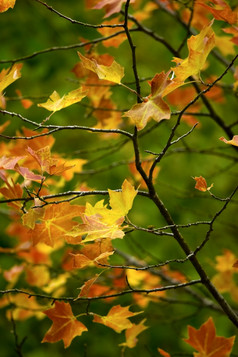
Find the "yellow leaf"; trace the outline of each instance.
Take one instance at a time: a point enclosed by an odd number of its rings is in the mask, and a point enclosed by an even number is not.
[[[138,191],[134,189],[134,188],[130,183],[129,181],[125,180],[122,185],[122,191],[120,192],[116,192],[109,189],[108,190],[110,198],[109,202],[112,209],[113,210],[118,213],[119,216],[123,216],[127,215],[127,214],[132,207],[133,201]]]
[[[234,135],[232,139],[230,140],[225,139],[224,137],[221,137],[218,139],[226,143],[227,144],[233,145],[234,146],[238,146],[238,135]]]
[[[145,319],[138,324],[132,324],[132,326],[126,330],[125,334],[126,336],[126,342],[121,344],[120,345],[120,346],[124,346],[130,348],[134,348],[136,345],[138,341],[137,336],[142,332],[148,328],[148,327],[144,325],[144,322],[147,320]]]
[[[91,60],[85,57],[80,53],[78,51],[78,54],[81,60],[84,67],[85,68],[97,74],[100,80],[101,79],[106,80],[119,84],[121,83],[121,80],[124,76],[124,68],[119,64],[115,61],[109,66],[101,65],[99,65],[95,59]]]
[[[55,112],[60,110],[71,105],[80,101],[86,96],[87,92],[81,90],[83,89],[79,88],[77,89],[72,91],[62,97],[60,97],[58,93],[55,91],[53,92],[47,101],[48,102],[38,104],[39,107],[42,107],[50,111]]]
[[[21,77],[21,75],[20,71],[23,65],[22,63],[17,63],[19,64],[15,64],[11,67],[7,69],[3,69],[0,73],[0,92],[1,92],[8,86],[15,81]],[[0,8],[1,10],[1,6],[0,4]]]
[[[108,316],[101,316],[96,314],[95,313],[93,322],[100,323],[111,328],[117,332],[119,333],[123,330],[129,328],[131,328],[133,325],[129,319],[128,318],[136,315],[142,313],[140,312],[134,313],[130,311],[129,310],[129,306],[125,307],[121,307],[120,305],[116,305],[111,308],[107,315]]]
[[[174,58],[174,63],[175,61],[178,67],[171,68],[175,74],[176,80],[182,82],[190,76],[198,74],[205,64],[208,55],[215,45],[215,35],[211,27],[213,21],[206,28],[205,26],[201,32],[198,35],[190,37],[187,42],[189,51],[189,54],[187,58],[183,60],[179,58]]]

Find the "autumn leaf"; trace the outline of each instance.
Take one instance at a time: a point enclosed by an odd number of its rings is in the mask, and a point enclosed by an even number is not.
[[[204,7],[209,10],[209,12],[213,15],[215,19],[231,24],[237,24],[238,22],[238,8],[233,11],[230,7],[225,1],[221,0],[213,0],[211,6],[212,4],[212,7],[208,5],[203,1],[204,2],[199,1],[198,4]]]
[[[196,182],[195,189],[196,189],[203,192],[209,191],[213,186],[213,184],[210,184],[212,185],[208,187],[207,184],[206,179],[201,176],[197,177],[193,177],[193,178]]]
[[[44,311],[44,312],[53,322],[52,326],[45,335],[41,343],[47,342],[54,343],[62,339],[64,343],[65,348],[69,347],[72,341],[76,336],[80,336],[83,332],[87,330],[86,326],[76,319],[77,318],[73,315],[71,307],[69,303],[60,302],[56,301],[54,308]]]
[[[125,112],[123,116],[129,117],[133,122],[139,130],[143,129],[146,125],[149,119],[153,119],[158,122],[164,119],[170,119],[170,109],[168,105],[162,98],[164,94],[165,89],[171,84],[171,80],[168,77],[170,72],[165,73],[161,72],[160,74],[156,74],[150,83],[151,83],[151,95],[147,98],[141,103],[135,104],[129,111]]]
[[[0,13],[7,11],[9,8],[13,8],[15,4],[15,1],[17,0],[1,0],[0,3]]]
[[[234,135],[232,139],[230,140],[225,139],[224,137],[221,137],[218,139],[226,143],[227,144],[233,145],[234,146],[238,146],[238,135]]]
[[[132,207],[134,199],[137,194],[138,191],[134,189],[134,188],[130,183],[129,181],[125,180],[122,185],[122,191],[120,192],[113,191],[109,189],[108,190],[110,198],[109,202],[111,207],[114,212],[118,212],[119,217],[120,216],[126,216],[129,211]]]
[[[147,320],[145,319],[138,324],[132,324],[132,326],[126,330],[125,334],[126,336],[126,342],[125,342],[119,345],[122,346],[130,348],[134,348],[136,345],[138,341],[137,336],[142,332],[148,328],[148,327],[144,325],[144,322]]]
[[[115,13],[119,13],[122,7],[123,3],[127,2],[125,1],[127,0],[87,0],[87,7],[90,7],[94,9],[99,9],[104,8],[106,12],[106,15],[103,17],[108,17]],[[131,0],[131,4],[132,3],[136,0]]]
[[[5,183],[7,187],[4,187],[0,188],[0,192],[6,199],[10,199],[14,200],[16,198],[22,198],[23,194],[23,191],[19,183],[13,183],[15,182],[11,179],[10,181],[5,181]],[[16,209],[21,209],[22,205],[23,204],[19,201],[11,202],[9,202],[8,205],[11,206]]]
[[[188,326],[188,330],[189,338],[184,340],[187,343],[192,346],[195,350],[200,353],[193,353],[198,357],[229,357],[235,340],[235,336],[229,338],[221,337],[216,336],[216,332],[213,320],[211,317],[197,330],[191,326]]]
[[[176,62],[177,66],[170,69],[175,73],[176,81],[184,82],[189,76],[193,76],[199,73],[205,64],[207,58],[209,54],[215,45],[215,35],[211,27],[212,21],[208,26],[204,27],[202,31],[198,35],[190,37],[187,42],[188,47],[189,51],[189,54],[187,58],[183,60],[179,58],[174,58],[173,61]]]
[[[94,283],[95,283],[98,278],[100,274],[96,274],[95,276],[86,282],[84,284],[80,289],[81,289],[80,294],[79,293],[78,297],[88,297],[88,296],[90,289]]]
[[[81,90],[83,89],[79,88],[77,89],[72,91],[62,97],[60,97],[58,93],[55,91],[51,94],[47,102],[38,104],[39,107],[42,107],[48,110],[53,112],[53,113],[71,105],[80,101],[86,96],[87,92]]]
[[[68,232],[78,223],[72,220],[72,219],[81,215],[84,210],[84,207],[76,205],[71,205],[67,202],[64,202],[60,204],[53,204],[45,206],[44,216],[40,218],[40,223],[36,223],[34,229],[30,230],[32,240],[34,245],[38,243],[43,242],[48,245],[53,247],[61,238],[65,238]]]
[[[117,305],[112,307],[106,316],[99,316],[101,315],[94,314],[94,318],[93,322],[100,323],[111,328],[117,332],[120,333],[122,330],[127,329],[132,327],[133,325],[129,319],[128,318],[136,315],[142,313],[140,312],[134,313],[130,311],[129,310],[129,306],[125,307],[121,307],[120,305]]]
[[[33,103],[30,99],[24,98],[22,98],[22,94],[20,90],[18,89],[17,88],[16,93],[21,100],[21,103],[24,109],[29,109],[33,104]]]
[[[79,51],[78,54],[81,60],[84,67],[89,70],[97,74],[99,79],[101,79],[113,82],[119,84],[121,83],[121,80],[124,76],[124,68],[119,64],[115,61],[109,66],[102,65],[98,64],[96,60],[95,59],[91,59],[84,57]]]
[[[158,348],[158,351],[160,354],[161,355],[164,357],[171,357],[171,355],[162,349],[160,348]]]
[[[19,64],[15,64],[11,67],[7,69],[3,69],[0,73],[0,93],[7,87],[12,83],[21,77],[21,75],[20,71],[23,65],[22,63],[17,63]],[[1,3],[0,5],[0,13],[1,11]]]

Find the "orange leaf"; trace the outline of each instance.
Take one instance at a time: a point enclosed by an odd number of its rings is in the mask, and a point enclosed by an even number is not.
[[[153,119],[158,122],[164,119],[170,119],[170,109],[168,105],[162,98],[166,89],[172,82],[168,77],[170,72],[165,73],[161,72],[160,74],[156,74],[152,80],[150,84],[151,84],[151,96],[147,98],[144,102],[134,105],[129,111],[125,112],[123,116],[129,117],[134,123],[139,130],[143,129],[146,126],[149,119]],[[180,82],[177,86],[181,85]]]
[[[187,58],[183,60],[179,58],[174,58],[174,63],[175,61],[178,67],[171,68],[176,76],[176,81],[182,82],[190,76],[198,74],[205,64],[208,55],[215,45],[215,36],[211,26],[213,22],[211,22],[206,28],[205,26],[201,32],[198,35],[190,37],[187,42],[189,51],[189,54]]]
[[[44,242],[46,244],[53,247],[55,243],[59,242],[60,239],[65,237],[68,233],[78,222],[72,221],[73,218],[81,215],[84,210],[84,207],[76,205],[72,205],[68,202],[64,202],[60,204],[54,204],[46,206],[45,209],[44,216],[40,219],[41,223],[36,223],[34,229],[31,230],[31,235],[34,245],[40,242]]]
[[[1,0],[0,3],[0,13],[3,12],[7,11],[9,8],[13,8],[15,4],[15,1],[17,0]]]
[[[0,73],[0,92],[1,92],[8,86],[16,80],[20,78],[21,76],[21,75],[20,71],[23,65],[22,63],[17,63],[19,64],[15,64],[11,67],[7,69],[3,69]],[[0,5],[0,13],[1,11],[1,3]]]
[[[200,353],[194,354],[198,357],[226,357],[230,356],[230,353],[234,344],[235,336],[229,338],[221,337],[216,336],[216,332],[213,320],[211,317],[199,328],[201,329],[197,330],[191,326],[188,326],[188,330],[189,338],[184,340],[184,341],[190,345]]]
[[[98,64],[96,60],[95,59],[91,59],[84,57],[79,51],[78,53],[79,56],[82,61],[83,66],[87,69],[97,74],[100,80],[101,79],[106,80],[119,84],[121,83],[121,80],[124,76],[124,68],[119,64],[115,61],[109,66],[102,65]]]
[[[62,339],[64,343],[64,347],[66,348],[70,346],[71,342],[76,336],[80,336],[83,332],[87,330],[86,326],[76,319],[72,312],[71,307],[69,303],[59,302],[55,301],[55,307],[51,309],[44,311],[44,312],[53,322],[52,326],[45,335],[42,341],[42,343],[46,342],[53,343],[58,341]]]
[[[122,330],[127,329],[132,327],[133,325],[129,319],[128,318],[136,315],[140,313],[142,312],[140,312],[134,313],[130,311],[129,310],[129,306],[125,307],[121,307],[120,305],[116,305],[111,308],[107,315],[108,316],[101,316],[96,314],[95,313],[93,322],[95,322],[103,324],[111,328],[117,332],[120,333]]]
[[[79,293],[78,297],[88,297],[88,296],[90,289],[95,282],[99,276],[99,274],[96,274],[95,276],[86,282],[84,284],[80,289],[81,289],[80,294]]]
[[[231,140],[227,140],[223,137],[221,137],[218,139],[226,143],[227,144],[233,145],[234,146],[238,146],[238,135],[234,135],[232,139]]]
[[[213,186],[213,185],[212,183],[210,187],[207,187],[207,183],[205,179],[201,176],[199,177],[193,177],[193,178],[196,182],[195,189],[199,190],[203,192],[209,191]]]
[[[238,9],[237,9],[233,11],[232,10],[228,4],[225,1],[221,0],[212,0],[210,2],[212,6],[213,7],[211,7],[203,2],[198,2],[198,4],[204,7],[210,11],[216,20],[224,21],[230,24],[237,24],[238,22]]]
[[[158,348],[158,352],[164,357],[171,357],[171,355],[162,349],[160,348]]]
[[[124,346],[130,348],[134,348],[136,345],[138,341],[137,336],[142,332],[148,328],[148,327],[144,325],[144,322],[147,320],[145,319],[138,324],[132,324],[132,327],[128,328],[125,333],[126,337],[126,342],[121,344],[120,345],[120,346]]]
[[[63,97],[60,97],[58,93],[55,91],[53,92],[47,101],[48,102],[38,104],[39,107],[42,107],[48,110],[53,112],[53,113],[71,105],[80,101],[86,96],[87,92],[85,91],[83,92],[81,88],[79,88],[75,90],[70,92],[66,95],[63,95]]]

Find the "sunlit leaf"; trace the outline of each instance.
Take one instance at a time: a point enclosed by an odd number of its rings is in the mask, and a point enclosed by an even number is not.
[[[117,332],[119,333],[123,330],[129,328],[131,328],[133,325],[131,321],[128,318],[132,317],[140,313],[142,312],[140,312],[134,313],[130,311],[129,310],[129,306],[125,307],[121,307],[120,305],[117,305],[112,307],[106,316],[102,316],[95,314],[94,315],[94,322],[100,323],[111,328]]]
[[[54,112],[58,111],[75,103],[79,102],[86,96],[87,92],[81,90],[83,89],[79,88],[70,92],[67,94],[60,97],[58,93],[55,91],[51,94],[47,102],[38,104],[39,107],[42,107],[50,111]]]
[[[105,80],[113,82],[119,84],[121,83],[121,80],[124,76],[124,68],[119,64],[115,61],[109,66],[99,65],[95,59],[91,59],[84,57],[79,51],[78,54],[85,68],[97,74],[99,78]]]

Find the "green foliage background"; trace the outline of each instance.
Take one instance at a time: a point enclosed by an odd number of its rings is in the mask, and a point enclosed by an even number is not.
[[[169,210],[176,223],[181,224],[211,219],[224,203],[212,199],[208,193],[203,193],[195,190],[193,176],[204,176],[209,184],[214,183],[213,193],[218,196],[224,198],[230,194],[237,182],[237,153],[232,146],[227,146],[218,140],[224,133],[211,118],[202,116],[197,118],[201,124],[183,142],[179,142],[173,149],[189,147],[191,152],[171,152],[162,160],[156,186],[158,193]],[[34,52],[55,46],[66,46],[80,42],[79,38],[93,39],[102,36],[95,30],[73,24],[55,15],[35,1],[27,0],[23,1],[17,0],[14,9],[0,15],[0,27],[1,60],[10,60],[23,57]],[[166,349],[177,356],[181,353],[192,355],[191,349],[181,340],[187,336],[187,324],[199,327],[210,315],[214,316],[219,335],[228,337],[237,333],[228,319],[220,313],[193,304],[193,299],[181,290],[167,294],[169,298],[174,300],[174,304],[166,302],[150,303],[145,315],[149,328],[141,335],[137,347],[131,350],[126,350],[125,356],[157,356],[157,346]],[[43,102],[56,89],[61,95],[79,87],[71,70],[78,60],[77,49],[54,51],[24,61],[22,78],[7,88],[7,110],[19,113],[40,123],[47,115],[45,110],[34,105],[26,111],[16,99],[15,88],[20,89],[25,97],[32,97],[35,104]],[[113,148],[115,144],[126,140],[118,136],[102,141],[99,134],[75,131],[63,131],[56,134],[54,150],[63,154],[67,157],[88,159],[88,164],[84,166],[84,170],[106,168],[97,174],[77,174],[72,183],[66,185],[65,189],[73,189],[81,182],[87,182],[89,186],[96,189],[119,188],[124,179],[131,176],[127,165],[120,165],[107,169],[111,163],[133,159],[133,149],[130,142],[119,150],[110,154],[110,149],[98,150],[104,147]],[[61,356],[82,357],[121,356],[118,344],[124,341],[124,334],[119,335],[104,326],[87,322],[88,332],[74,339],[68,350],[64,350],[62,342],[54,344],[39,344],[51,323],[47,318],[41,321],[32,318],[25,321],[17,322],[17,329],[20,339],[27,336],[23,349],[25,357]],[[123,241],[115,240],[115,246],[152,264],[164,260],[185,257],[176,242],[169,237],[157,237],[141,232],[137,232],[125,236]],[[205,247],[199,257],[210,277],[214,275],[215,256],[222,254],[225,248],[237,253],[237,198],[216,222],[210,241]],[[163,70],[167,71],[171,66],[172,55],[160,44],[140,32],[132,35],[137,48],[138,71],[141,78],[151,77]],[[177,48],[186,35],[186,30],[171,17],[159,9],[144,23]],[[83,1],[52,0],[47,2],[67,16],[86,22],[98,24],[102,21],[103,11],[86,10]],[[147,198],[137,197],[129,217],[133,223],[145,227],[149,225],[159,227],[165,224],[155,207]],[[141,137],[140,144],[142,156],[146,156],[145,149],[159,153],[163,148],[177,117],[172,115],[171,120],[162,123],[147,135]],[[96,120],[88,115],[89,111],[84,105],[76,104],[55,114],[50,121],[59,124],[95,125]],[[120,64],[126,68],[124,82],[133,82],[133,74],[131,66],[131,52],[126,40],[118,49],[106,48],[101,44],[97,47],[100,53],[111,53]],[[237,98],[230,88],[224,91],[225,104],[211,104],[228,125],[237,119]],[[11,322],[7,320],[1,309],[1,355],[8,357],[15,356]],[[208,226],[197,226],[183,230],[184,236],[194,250],[204,238]],[[129,109],[137,99],[124,89],[114,86],[113,97],[119,109]],[[211,74],[220,75],[225,67],[210,54],[208,67],[203,74],[203,79]],[[182,264],[173,264],[170,268],[181,271],[190,279],[196,279],[197,275],[189,262]],[[1,220],[2,241],[5,246],[9,245],[4,230],[9,222],[4,208],[1,208]],[[93,302],[89,307],[94,311],[107,313],[111,303],[102,302]],[[77,292],[76,288],[84,282],[83,273],[80,273],[77,281],[69,282],[68,291],[74,296]],[[13,117],[6,134],[14,135],[16,129],[21,129],[22,123]],[[2,257],[2,270],[7,269],[11,264],[11,257]],[[181,135],[190,129],[184,121],[177,132]],[[134,303],[129,295],[120,300],[121,305]],[[85,309],[85,304],[72,307],[76,315]],[[143,81],[142,94],[146,96],[150,92],[148,84]],[[229,74],[223,79],[226,84],[233,83],[233,76]],[[227,293],[227,298],[236,309],[238,302],[233,302]],[[125,126],[132,132],[132,125],[128,126],[128,120],[124,118]],[[111,262],[124,263],[120,258],[113,258]],[[223,153],[232,156],[233,160],[222,157]],[[183,59],[187,54],[186,45],[183,51]],[[10,64],[2,64],[0,68],[7,68]],[[216,22],[214,27],[218,29],[221,23]],[[0,124],[6,120],[2,115]],[[4,286],[5,282],[2,277],[0,281]],[[155,122],[150,122],[149,127],[153,126]],[[87,98],[83,103],[87,105]]]

